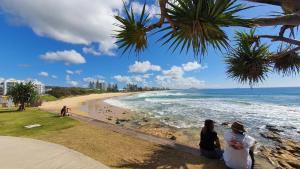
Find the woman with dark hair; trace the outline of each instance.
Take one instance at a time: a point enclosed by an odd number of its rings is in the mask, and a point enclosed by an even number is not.
[[[217,135],[217,133],[214,129],[214,122],[215,121],[207,119],[209,120],[205,120],[205,122],[204,126],[201,131],[200,136],[201,137],[200,144],[200,151],[202,155],[208,158],[216,159],[220,159],[222,157],[222,153],[220,144],[219,139]]]

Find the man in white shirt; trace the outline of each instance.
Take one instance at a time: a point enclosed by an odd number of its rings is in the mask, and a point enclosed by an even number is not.
[[[225,133],[224,137],[225,141],[226,142],[223,156],[226,166],[233,169],[251,169],[254,162],[253,163],[254,157],[252,156],[251,158],[250,154],[253,155],[254,150],[256,142],[254,138],[244,133],[246,132],[246,131],[243,124],[240,122],[234,122],[231,127],[231,131]]]

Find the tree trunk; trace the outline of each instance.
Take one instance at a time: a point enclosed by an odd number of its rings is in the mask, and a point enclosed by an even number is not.
[[[19,106],[18,112],[19,111],[24,111],[25,109],[25,103],[21,103]]]

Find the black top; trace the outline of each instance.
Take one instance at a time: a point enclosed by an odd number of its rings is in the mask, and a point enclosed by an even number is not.
[[[211,151],[215,150],[215,141],[218,139],[217,134],[215,131],[207,132],[205,132],[201,131],[201,135],[200,148],[206,150]]]

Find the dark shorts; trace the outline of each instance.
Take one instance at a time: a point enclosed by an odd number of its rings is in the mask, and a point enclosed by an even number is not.
[[[210,151],[208,150],[200,149],[201,155],[211,159],[218,159],[222,158],[223,154],[223,151],[218,149]]]

